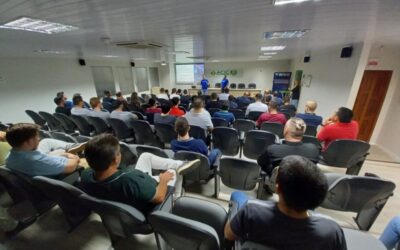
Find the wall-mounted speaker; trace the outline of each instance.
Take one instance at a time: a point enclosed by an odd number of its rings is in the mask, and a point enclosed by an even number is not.
[[[83,59],[79,59],[79,63],[81,66],[85,66],[86,64],[85,60]]]
[[[305,56],[303,62],[305,63],[309,63],[311,59],[311,57],[309,56]]]
[[[135,67],[135,62],[131,61],[133,62],[130,62],[131,67]]]
[[[350,58],[352,55],[353,47],[350,46],[342,48],[341,55],[340,57],[343,58]]]

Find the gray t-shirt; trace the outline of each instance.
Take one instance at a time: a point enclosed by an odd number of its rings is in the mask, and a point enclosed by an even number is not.
[[[212,124],[210,113],[204,109],[202,109],[202,111],[198,113],[193,111],[195,110],[193,109],[191,109],[189,113],[188,111],[185,116],[185,117],[188,121],[189,125],[193,125],[198,126],[206,130],[209,128],[213,128],[213,122]]]
[[[126,111],[119,111],[115,110],[111,112],[110,117],[111,118],[119,119],[120,120],[124,121],[129,128],[132,128],[133,126],[131,121],[136,120],[138,119],[136,115]]]
[[[110,118],[110,114],[109,112],[101,111],[92,111],[90,116],[93,117],[97,117],[102,118],[105,122],[109,123],[107,121],[107,118]]]
[[[288,217],[279,210],[276,202],[263,202],[250,200],[245,206],[240,209],[230,222],[230,224],[234,234],[244,241],[254,241],[277,249],[292,250],[346,250],[347,248],[343,231],[337,223],[332,220],[328,219],[317,214],[311,214],[307,219],[296,219]]]
[[[154,124],[168,124],[174,126],[175,124],[176,118],[175,116],[167,115],[163,115],[160,113],[156,113],[154,116]]]
[[[83,116],[90,116],[92,115],[92,111],[88,109],[84,108],[78,108],[74,107],[71,109],[71,113],[72,115]]]

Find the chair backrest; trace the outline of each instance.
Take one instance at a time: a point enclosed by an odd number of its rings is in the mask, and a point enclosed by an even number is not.
[[[39,125],[40,127],[44,127],[46,124],[46,120],[38,114],[35,112],[31,110],[25,110],[25,113],[33,120],[35,124]]]
[[[52,135],[52,138],[66,142],[73,143],[78,143],[77,139],[72,136],[62,132],[53,132],[53,131],[49,133]]]
[[[110,128],[106,122],[102,118],[98,117],[87,117],[87,119],[90,125],[92,125],[94,128],[96,136],[97,135],[104,133],[110,132]]]
[[[173,140],[177,138],[177,133],[175,130],[173,125],[169,124],[157,124],[153,125],[155,126],[156,135],[160,138],[163,143],[168,144]]]
[[[217,127],[212,130],[212,132],[213,148],[217,148],[220,149],[223,155],[228,155],[233,156],[237,154],[238,154],[240,145],[239,136],[238,132],[236,129],[223,127]]]
[[[219,175],[223,184],[231,188],[242,190],[251,190],[255,188],[257,183],[259,179],[260,171],[260,167],[256,163],[240,159],[229,157],[220,159],[220,166]]]
[[[229,126],[229,122],[222,118],[213,118],[211,119],[214,127],[227,127]]]
[[[247,118],[250,120],[257,121],[260,115],[264,113],[265,112],[255,111],[250,111]]]
[[[154,124],[154,115],[156,114],[152,113],[145,113],[147,120],[150,124]]]
[[[286,119],[287,120],[288,120],[294,115],[290,115],[292,114],[288,111],[283,110],[278,113],[280,113],[284,115]]]
[[[336,140],[331,143],[326,150],[322,153],[323,159],[325,163],[331,166],[348,168],[356,164],[361,161],[364,161],[368,153],[370,146],[369,144],[363,141],[359,140],[350,140],[345,139],[341,140]]]
[[[201,139],[206,142],[207,134],[206,130],[198,126],[192,125],[190,125],[189,135],[194,138],[197,139]]]
[[[109,102],[102,102],[102,104],[103,108],[110,112],[111,113],[114,109],[113,104]]]
[[[276,134],[279,138],[283,138],[283,132],[284,128],[282,124],[281,123],[269,122],[263,122],[260,127],[260,130],[262,130],[270,132]]]
[[[230,109],[229,112],[230,112],[234,115],[236,120],[239,119],[245,119],[245,114],[243,110],[239,109]]]
[[[229,87],[231,88],[229,89],[236,89],[237,88],[237,84],[235,83],[231,83]]]
[[[53,138],[49,131],[46,131],[41,129],[40,131],[39,129],[39,134],[41,139],[48,138]]]
[[[133,126],[133,129],[135,138],[135,142],[138,144],[148,145],[157,146],[161,146],[161,145],[158,139],[154,133],[149,123],[149,122],[142,120],[134,120],[130,122]]]
[[[244,142],[243,149],[243,153],[247,158],[256,159],[264,152],[265,152],[268,147],[273,144],[277,143],[277,139],[278,139],[276,135],[267,131],[254,130],[250,130],[246,135],[245,144]]]
[[[239,119],[235,120],[235,121],[233,125],[233,129],[234,128],[240,132],[244,132],[246,134],[248,131],[253,130],[256,128],[256,125],[254,121],[245,119]]]
[[[45,120],[46,120],[47,124],[50,129],[50,130],[57,131],[62,131],[63,129],[61,122],[55,118],[52,114],[43,111],[39,111],[39,115]]]
[[[221,88],[221,83],[215,83],[215,88]]]
[[[246,87],[245,83],[239,83],[238,85],[238,89],[245,89]]]
[[[144,120],[144,116],[141,112],[137,111],[131,111],[131,113],[135,114],[138,118],[140,120]]]
[[[313,126],[306,125],[308,126],[306,126],[306,130],[304,134],[304,135],[315,136],[316,136],[317,132],[317,127]]]
[[[91,136],[91,134],[94,130],[94,129],[83,116],[74,115],[70,115],[70,117],[69,117],[72,121],[77,127],[80,133],[81,134],[87,136]]]
[[[215,113],[219,111],[221,110],[218,108],[209,108],[208,110],[209,114],[210,112],[211,118],[214,114]]]
[[[207,180],[212,176],[213,172],[210,168],[208,157],[202,154],[194,152],[184,151],[179,151],[174,154],[174,159],[179,160],[184,160],[191,161],[197,159],[201,160],[200,161],[200,166],[193,171],[191,171],[185,174],[184,177],[185,180],[194,181]]]
[[[160,157],[167,158],[169,158],[165,151],[162,149],[157,147],[145,145],[140,145],[136,147],[137,155],[139,158],[142,153],[147,152],[156,155]]]
[[[116,137],[120,140],[131,138],[132,138],[133,140],[134,136],[133,130],[128,127],[125,122],[119,119],[112,118],[108,118],[107,120],[112,128],[114,132]]]
[[[249,89],[256,89],[256,84],[254,83],[249,83],[248,86]]]
[[[119,167],[121,169],[125,169],[132,166],[132,165],[136,164],[137,160],[138,157],[130,150],[129,146],[122,142],[120,142],[121,160]]]
[[[322,148],[320,143],[316,137],[312,136],[304,135],[302,139],[302,142],[305,143],[311,143],[317,146],[318,149],[321,149]]]
[[[61,124],[63,128],[66,133],[74,133],[77,128],[75,124],[70,120],[68,116],[62,113],[54,113],[53,115]]]

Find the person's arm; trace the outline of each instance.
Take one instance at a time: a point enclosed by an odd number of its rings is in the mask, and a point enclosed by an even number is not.
[[[67,174],[70,173],[74,172],[78,166],[79,162],[80,162],[80,158],[77,156],[66,152],[65,157],[68,159],[66,165],[65,164],[63,173]]]
[[[6,132],[0,131],[0,141],[6,141]]]
[[[239,238],[236,236],[232,230],[231,225],[230,227],[230,223],[229,221],[225,224],[224,231],[224,235],[226,239],[230,241],[234,241],[235,240]]]
[[[167,185],[169,181],[173,179],[174,175],[173,173],[167,171],[159,175],[159,182],[156,189],[156,192],[152,200],[151,201],[152,203],[159,204],[163,202],[167,193]]]

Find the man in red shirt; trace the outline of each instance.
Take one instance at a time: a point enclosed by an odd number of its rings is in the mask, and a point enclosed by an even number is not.
[[[256,125],[260,127],[263,122],[271,122],[280,123],[283,125],[285,125],[287,120],[286,119],[285,115],[281,113],[278,113],[278,106],[277,102],[273,101],[270,101],[270,103],[268,105],[269,112],[266,112],[260,115],[260,116],[256,122]]]
[[[169,115],[176,116],[176,117],[180,117],[184,115],[185,113],[184,111],[179,108],[180,99],[177,97],[173,97],[171,101],[172,101],[172,106],[170,110]]]
[[[359,130],[359,126],[357,122],[352,120],[353,116],[353,112],[349,109],[344,107],[340,107],[336,113],[322,124],[323,128],[319,132],[317,136],[318,140],[324,143],[323,150],[324,152],[332,141],[336,140],[341,139],[357,139],[358,134]]]

